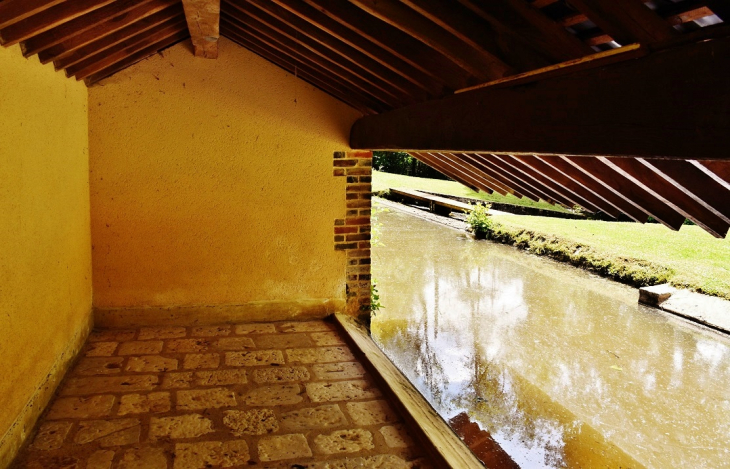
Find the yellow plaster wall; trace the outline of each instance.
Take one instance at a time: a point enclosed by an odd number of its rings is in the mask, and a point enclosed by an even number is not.
[[[0,49],[0,467],[5,467],[49,398],[62,374],[88,333],[92,299],[88,167],[88,127],[87,92],[84,85],[68,79],[61,73],[55,73],[53,67],[39,65],[37,58],[25,60],[18,46]]]
[[[345,216],[345,179],[332,176],[333,151],[346,150],[350,126],[361,114],[228,40],[220,39],[218,60],[195,58],[184,42],[89,88],[94,305],[98,308],[195,305],[235,305],[267,301],[296,303],[302,301],[344,299],[346,257],[333,249],[333,220]]]

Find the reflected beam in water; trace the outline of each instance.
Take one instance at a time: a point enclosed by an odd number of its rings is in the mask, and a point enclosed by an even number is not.
[[[385,307],[373,320],[373,337],[447,420],[463,412],[484,429],[523,467],[618,467],[730,467],[730,341],[728,337],[681,322],[637,304],[638,291],[554,262],[532,256],[502,245],[471,240],[460,232],[397,212],[383,214],[383,246],[374,250],[374,268]]]

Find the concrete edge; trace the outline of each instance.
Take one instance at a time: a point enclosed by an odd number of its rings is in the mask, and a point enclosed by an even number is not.
[[[105,328],[117,328],[147,326],[162,326],[172,324],[183,326],[193,326],[253,322],[263,322],[293,320],[322,319],[332,314],[345,310],[345,299],[306,299],[291,301],[256,301],[235,305],[215,305],[115,308],[94,308],[94,322],[96,327]]]
[[[649,306],[726,334],[730,334],[730,301],[698,293],[671,287],[668,283],[649,287],[640,287],[639,303]]]
[[[37,422],[45,410],[61,382],[77,358],[94,326],[94,317],[90,310],[87,319],[74,334],[63,352],[57,356],[54,362],[25,405],[6,432],[0,439],[0,468],[8,468],[28,438],[32,433]]]

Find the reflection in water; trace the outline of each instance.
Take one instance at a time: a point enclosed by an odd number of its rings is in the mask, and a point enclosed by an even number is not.
[[[373,319],[373,337],[447,421],[463,412],[492,436],[521,467],[730,467],[730,341],[728,337],[687,324],[637,304],[637,291],[554,262],[521,253],[510,247],[470,239],[462,233],[393,210],[378,217],[383,224],[382,245],[374,250],[374,272],[385,308]]]

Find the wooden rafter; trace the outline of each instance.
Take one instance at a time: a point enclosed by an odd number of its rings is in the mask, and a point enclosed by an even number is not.
[[[66,0],[5,0],[0,3],[0,30],[46,10],[65,1]]]
[[[211,59],[216,59],[218,56],[218,45],[220,22],[220,0],[182,0],[182,2],[194,50],[194,56]]]
[[[513,189],[515,193],[527,198],[536,202],[540,200],[540,196],[535,193],[532,189],[506,174],[501,171],[487,160],[488,156],[472,153],[463,153],[461,154],[469,156],[472,160],[477,162],[494,178],[499,181],[504,185]]]
[[[468,174],[475,180],[489,189],[502,195],[506,195],[508,192],[500,184],[496,184],[493,179],[470,163],[466,163],[455,154],[447,153],[433,153],[434,156],[442,161],[446,161],[454,167],[459,168],[463,173]]]
[[[505,183],[502,179],[494,176],[493,171],[472,155],[467,153],[455,153],[454,156],[462,160],[480,170],[483,175],[491,181],[492,185],[495,185],[501,189],[500,193],[503,195],[510,194],[514,195],[516,197],[521,198],[524,196],[510,184]]]
[[[577,204],[568,198],[549,187],[529,174],[522,168],[511,162],[509,157],[505,158],[505,155],[492,154],[490,157],[490,162],[504,171],[533,188],[535,190],[542,194],[541,198],[546,201],[554,203],[558,203],[566,207],[571,207]]]
[[[425,152],[409,153],[419,160],[437,170],[452,179],[470,188],[476,192],[481,190],[491,195],[492,190],[475,181],[467,175],[447,163],[442,161],[430,154]]]

